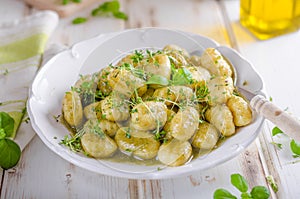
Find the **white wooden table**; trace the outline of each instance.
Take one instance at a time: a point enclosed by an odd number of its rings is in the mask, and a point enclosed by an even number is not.
[[[300,198],[300,163],[291,163],[298,160],[292,157],[287,140],[283,137],[276,140],[284,144],[282,151],[277,149],[270,143],[274,139],[271,135],[273,124],[266,122],[258,139],[237,157],[221,165],[202,172],[197,172],[189,176],[164,180],[131,180],[106,176],[90,172],[76,166],[66,161],[55,154],[43,144],[37,135],[23,151],[21,161],[14,169],[7,171],[1,171],[0,198],[5,199],[30,198],[163,198],[212,198],[215,190],[219,188],[225,188],[238,196],[238,191],[230,183],[230,174],[239,173],[247,179],[250,187],[257,185],[269,186],[266,180],[266,175],[272,175],[279,187],[279,191],[275,193],[270,189],[272,198],[282,198],[293,199]],[[300,116],[300,93],[298,89],[300,82],[299,54],[300,50],[300,33],[296,32],[291,34],[265,41],[260,41],[251,36],[248,31],[239,24],[239,0],[225,1],[209,0],[205,1],[197,0],[176,1],[172,0],[121,0],[122,9],[130,16],[127,22],[110,18],[94,18],[86,23],[79,25],[72,25],[71,20],[78,16],[87,16],[92,8],[96,7],[99,3],[69,18],[61,19],[58,27],[54,33],[49,43],[57,42],[70,46],[76,42],[90,38],[99,34],[131,28],[155,26],[179,29],[208,36],[220,43],[235,48],[245,57],[251,61],[264,80],[266,91],[276,104],[283,109],[287,108],[295,115]],[[0,0],[0,22],[9,21],[22,18],[37,11],[20,0]]]

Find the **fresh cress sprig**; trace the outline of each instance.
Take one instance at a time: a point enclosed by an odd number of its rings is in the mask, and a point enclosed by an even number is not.
[[[244,177],[242,175],[238,174],[232,174],[231,177],[231,184],[238,189],[241,193],[241,199],[267,199],[270,197],[270,193],[268,189],[266,187],[262,186],[257,186],[253,187],[249,194],[248,189],[249,189],[248,184],[248,183]],[[217,189],[214,193],[214,199],[237,199],[237,197],[229,192],[228,190],[224,189]]]
[[[21,150],[17,143],[10,139],[10,137],[13,133],[15,123],[13,118],[8,114],[4,112],[0,112],[0,166],[4,169],[8,169],[14,167],[18,162],[20,158],[21,154]]]

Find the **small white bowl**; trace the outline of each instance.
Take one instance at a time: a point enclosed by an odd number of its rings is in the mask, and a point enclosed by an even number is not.
[[[57,122],[54,117],[61,114],[62,106],[62,99],[64,95],[77,80],[80,74],[91,74],[110,64],[114,60],[124,52],[146,47],[161,48],[168,44],[175,44],[192,52],[199,48],[199,45],[205,48],[210,47],[217,48],[236,67],[238,78],[237,85],[253,92],[263,94],[262,90],[263,86],[262,80],[250,63],[246,60],[234,50],[228,47],[222,46],[210,39],[199,35],[185,32],[158,28],[144,28],[142,29],[132,29],[114,33],[100,35],[94,38],[78,43],[71,48],[58,54],[50,60],[41,69],[34,80],[30,90],[28,104],[28,111],[31,121],[33,127],[39,136],[46,145],[57,154],[66,160],[78,166],[101,174],[119,177],[138,179],[159,179],[176,177],[190,174],[196,171],[201,171],[216,166],[225,162],[236,156],[254,141],[260,131],[264,119],[256,115],[251,124],[238,130],[237,134],[229,138],[217,148],[208,154],[193,160],[185,165],[177,167],[165,167],[161,165],[147,166],[124,163],[119,163],[102,160],[97,160],[71,151],[67,148],[59,144],[60,140],[70,132],[61,124]],[[247,81],[247,85],[242,84]]]

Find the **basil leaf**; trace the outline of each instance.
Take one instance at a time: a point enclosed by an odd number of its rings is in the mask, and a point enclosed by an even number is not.
[[[105,2],[98,7],[99,11],[108,12],[113,12],[111,13],[118,12],[120,8],[120,6],[119,2],[115,0],[116,1]]]
[[[0,166],[4,169],[8,169],[14,167],[18,162],[20,158],[21,154],[21,150],[20,148],[15,142],[8,138],[5,138],[0,140]]]
[[[231,177],[231,181],[232,185],[234,185],[239,191],[243,192],[247,192],[248,190],[248,184],[244,177],[239,174],[232,174]]]
[[[152,76],[151,76],[145,84],[156,84],[160,85],[165,86],[169,85],[169,83],[168,79],[163,76],[159,75],[154,75]]]
[[[283,134],[283,131],[277,127],[274,127],[272,130],[272,136],[274,136],[278,134]]]
[[[0,139],[2,139],[6,137],[6,134],[4,129],[2,128],[0,128]]]
[[[67,5],[69,2],[69,0],[62,0],[62,3],[63,5]]]
[[[192,79],[192,74],[185,68],[181,68],[176,71],[174,71],[172,79],[172,84],[175,85],[186,85],[191,83]]]
[[[266,187],[262,186],[257,186],[253,187],[253,188],[250,193],[253,199],[268,199],[270,197],[270,193],[268,189]]]
[[[15,122],[13,118],[8,114],[4,112],[0,112],[0,128],[4,129],[6,136],[6,137],[10,137],[13,134],[14,130],[14,122]]]
[[[237,197],[233,195],[228,191],[224,189],[217,189],[214,193],[213,198],[216,199],[237,199]]]
[[[300,155],[300,143],[297,142],[293,139],[290,143],[290,147],[292,152],[294,153],[294,157],[299,157]]]
[[[248,192],[243,192],[241,195],[241,199],[253,199],[251,195],[252,194],[246,193]]]
[[[78,17],[74,19],[73,19],[72,23],[74,24],[78,24],[85,23],[87,20],[87,18],[82,17]]]
[[[117,11],[119,12],[114,12],[113,15],[114,17],[119,19],[128,20],[128,16],[123,12]]]
[[[120,8],[120,4],[119,2],[115,0],[116,1],[105,2],[102,4],[97,8],[93,10],[92,9],[91,15],[94,16],[99,15],[103,15],[111,13],[118,13]]]

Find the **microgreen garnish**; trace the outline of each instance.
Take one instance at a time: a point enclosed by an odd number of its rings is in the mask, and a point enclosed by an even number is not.
[[[155,135],[155,139],[161,141],[163,141],[166,134],[166,133],[164,130],[160,132],[158,131],[156,131]]]
[[[103,131],[98,125],[96,125],[92,127],[91,131],[96,134],[100,136],[100,138],[104,138],[105,137],[105,133]]]
[[[264,186],[257,186],[253,187],[250,193],[248,191],[248,183],[244,177],[242,175],[238,174],[232,174],[231,177],[231,184],[238,189],[241,193],[241,198],[244,199],[267,199],[270,197],[270,193],[268,189]],[[214,199],[236,199],[238,198],[225,189],[217,189],[214,193]]]
[[[71,87],[71,90],[78,93],[81,96],[82,100],[82,104],[85,106],[94,102],[96,97],[102,99],[104,97],[101,91],[95,91],[95,75],[93,75],[91,79],[84,79],[86,78],[85,76],[81,76],[82,83],[77,87]]]
[[[14,167],[19,161],[21,154],[21,150],[17,143],[10,139],[9,137],[13,134],[15,122],[13,118],[8,114],[4,112],[0,112],[0,166],[4,169],[8,169]]]
[[[144,56],[142,52],[140,51],[135,50],[134,56],[133,54],[130,58],[132,59],[133,63],[138,63],[143,60]]]
[[[130,129],[128,127],[125,131],[125,137],[129,139],[131,138]]]
[[[84,130],[83,129],[79,130],[74,136],[65,135],[64,137],[59,144],[63,145],[69,148],[74,152],[82,152],[83,150],[81,145],[80,140],[84,133]]]
[[[198,85],[196,85],[195,89],[195,93],[198,101],[199,99],[200,103],[201,101],[205,101],[205,99],[208,95],[209,94],[209,90],[206,84],[202,83],[204,84]]]

